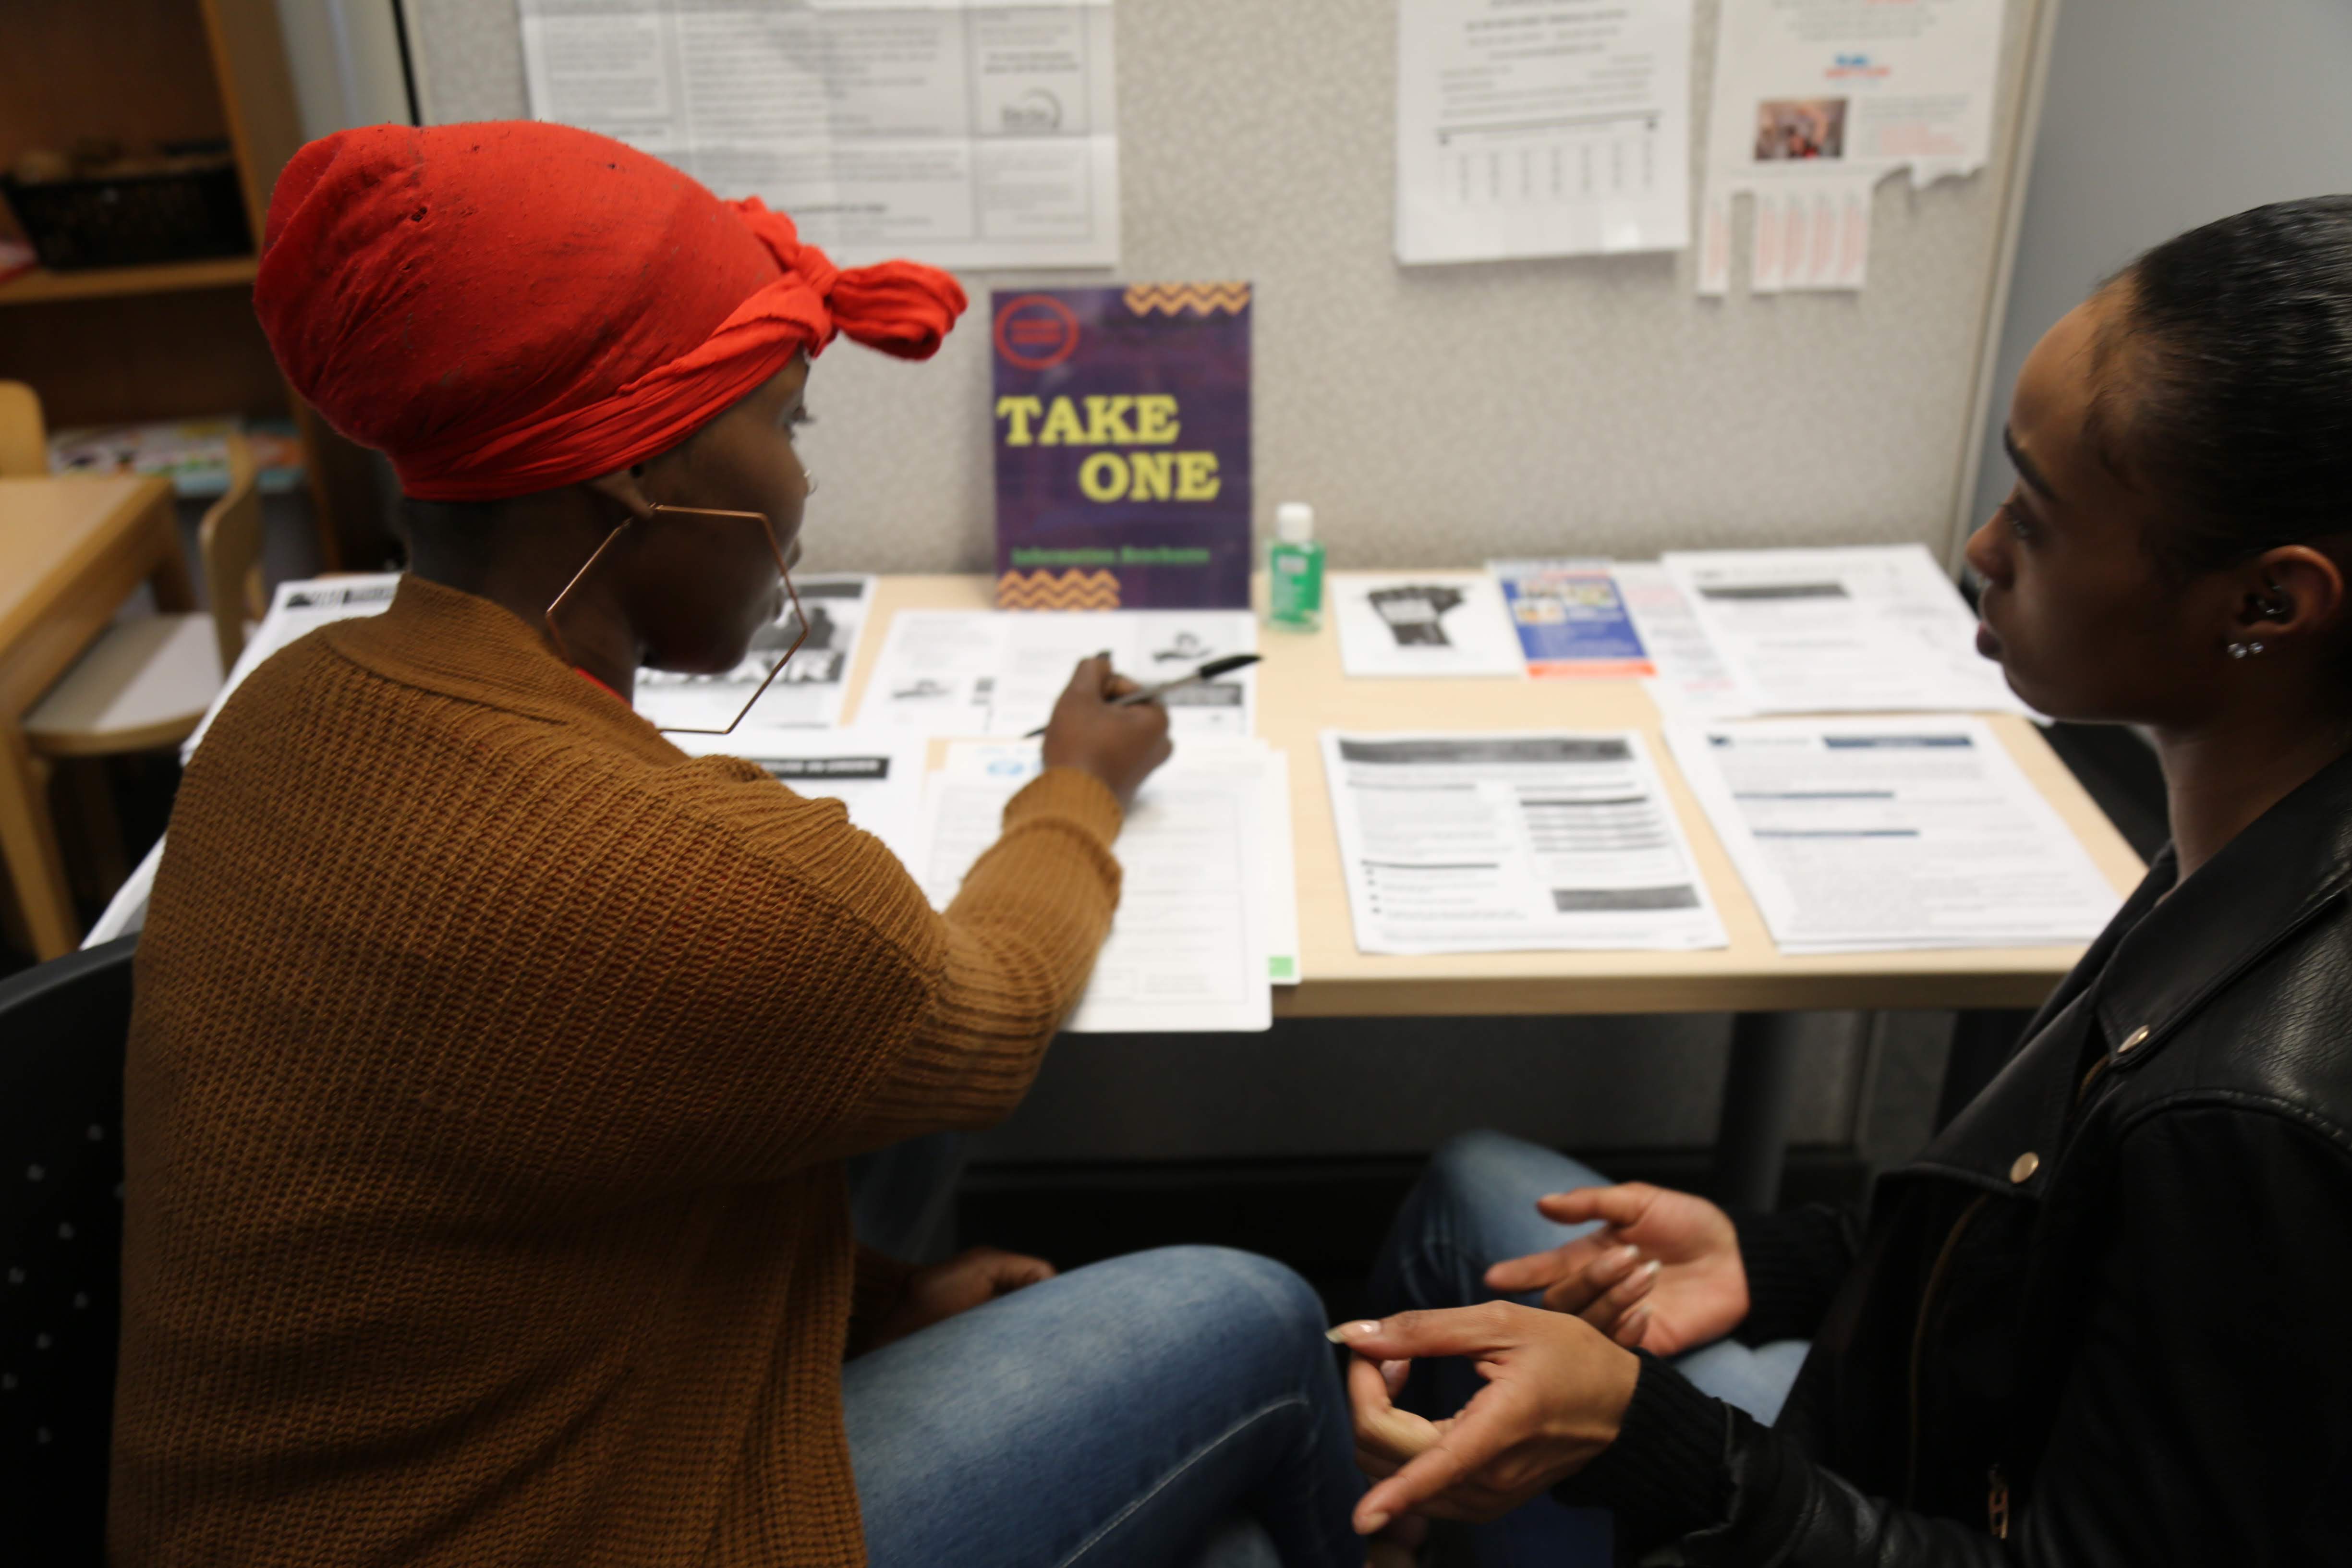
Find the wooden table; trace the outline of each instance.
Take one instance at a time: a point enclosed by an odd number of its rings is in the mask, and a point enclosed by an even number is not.
[[[1717,1190],[1750,1203],[1770,1199],[1796,1089],[1791,1012],[1843,1009],[2014,1009],[2036,1006],[2081,955],[2079,946],[1787,956],[1778,952],[1749,894],[1662,739],[1662,715],[1636,680],[1350,679],[1342,673],[1337,634],[1328,625],[1316,636],[1261,628],[1257,733],[1289,753],[1301,931],[1302,983],[1274,991],[1277,1017],[1680,1013],[1739,1014],[1717,1161]],[[1730,945],[1708,952],[1540,952],[1436,955],[1370,955],[1357,950],[1318,738],[1324,729],[1379,731],[1638,730],[1644,732],[1717,906]],[[2143,863],[2028,721],[1991,714],[1987,721],[2120,893],[2138,883]],[[902,608],[987,608],[990,580],[978,576],[884,576],[851,679],[847,710],[854,720],[892,614]]]
[[[151,583],[160,610],[194,610],[194,597],[181,550],[171,485],[161,478],[0,479],[0,852],[38,958],[47,960],[71,951],[79,939],[79,928],[46,795],[45,775],[26,746],[22,718],[101,632],[141,581]]]

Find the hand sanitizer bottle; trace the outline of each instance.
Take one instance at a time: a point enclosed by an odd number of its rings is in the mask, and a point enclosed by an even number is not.
[[[1314,510],[1305,502],[1285,502],[1276,510],[1276,538],[1269,547],[1268,624],[1278,628],[1311,632],[1319,628],[1322,614],[1324,547],[1314,540]]]

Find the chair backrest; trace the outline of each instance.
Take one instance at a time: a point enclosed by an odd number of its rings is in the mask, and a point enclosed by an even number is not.
[[[49,1543],[27,1562],[98,1563],[102,1554],[120,1310],[124,1057],[136,936],[75,953],[0,982],[0,1519],[8,1536]]]
[[[228,437],[229,484],[223,495],[207,510],[199,531],[199,553],[224,675],[233,667],[245,644],[247,618],[258,620],[268,605],[258,603],[263,518],[257,468],[249,443],[240,434]]]
[[[0,477],[39,477],[49,473],[46,427],[40,401],[33,387],[20,382],[0,380]]]

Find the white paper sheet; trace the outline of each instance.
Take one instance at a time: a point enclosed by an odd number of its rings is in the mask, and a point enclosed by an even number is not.
[[[1412,264],[1684,248],[1688,243],[1692,0],[1620,0],[1611,5],[1528,5],[1521,0],[1399,0],[1396,251],[1400,262]]]
[[[1743,689],[1745,711],[1759,713],[1959,710],[2031,712],[2009,689],[1997,666],[1975,652],[1976,618],[1924,545],[1668,552],[1661,563],[1685,594],[1713,645]]]
[[[1612,567],[1621,599],[1658,673],[1644,687],[1667,717],[1718,717],[1747,710],[1747,694],[1724,660],[1674,577],[1659,562],[1618,563]]]
[[[229,696],[264,660],[310,631],[339,620],[379,614],[389,608],[401,574],[381,573],[280,583],[262,622],[247,639],[246,646],[199,723],[180,749],[183,764],[193,755]]]
[[[1669,727],[1669,744],[1782,951],[1816,952],[2086,942],[2106,924],[2121,900],[2085,851],[1981,720],[1923,714],[1898,719],[1778,721]]]
[[[606,133],[683,168],[724,198],[756,195],[793,218],[803,237],[846,267],[908,254],[945,268],[1118,266],[1119,215],[1112,12],[1108,0],[1050,0],[1018,7],[979,6],[958,0],[766,0],[679,5],[665,0],[520,0],[525,70],[532,115]]]
[[[1345,672],[1350,678],[1524,676],[1526,667],[1496,582],[1486,573],[1454,571],[1396,574],[1335,573],[1328,579]]]
[[[1228,755],[1201,768],[1187,767],[1183,748],[1146,783],[1126,817],[1116,848],[1123,871],[1120,905],[1084,997],[1065,1028],[1078,1033],[1259,1032],[1271,1026],[1265,882],[1268,862],[1261,819],[1265,795],[1264,776]],[[973,862],[999,836],[1003,805],[1041,767],[1035,742],[961,742],[949,746],[947,766],[932,777],[926,802],[927,832],[921,881],[937,908],[947,908]]]
[[[808,639],[743,720],[743,725],[835,726],[840,722],[847,679],[872,600],[875,580],[871,575],[835,574],[796,577],[793,584],[811,624]],[[774,623],[755,636],[752,648],[735,668],[720,676],[694,676],[644,668],[636,675],[634,707],[656,727],[718,728],[730,723],[798,633],[789,605]]]
[[[1209,659],[1257,649],[1255,623],[1247,611],[994,612],[908,610],[894,615],[856,716],[860,725],[913,729],[938,735],[1019,736],[1044,724],[1078,661],[1108,649],[1117,671],[1147,684],[1178,677]],[[1166,694],[1174,734],[1245,737],[1255,733],[1255,671],[1248,669]]]
[[[1723,0],[1718,29],[1699,247],[1698,292],[1727,293],[1732,264],[1732,202],[1741,193],[1755,196],[1750,290],[1768,294],[1786,289],[1860,289],[1866,279],[1873,189],[1883,177],[1907,166],[1915,186],[1980,170],[1990,154],[2004,0]]]
[[[797,795],[842,800],[853,825],[877,837],[913,872],[920,863],[923,795],[928,765],[929,739],[904,731],[867,731],[764,725],[747,721],[730,735],[719,737],[677,735],[668,738],[689,756],[727,755],[752,762]]]
[[[1322,741],[1358,946],[1362,952],[1407,953],[1557,950],[1692,950],[1727,944],[1713,902],[1642,737],[1635,732],[1349,735],[1325,731]]]

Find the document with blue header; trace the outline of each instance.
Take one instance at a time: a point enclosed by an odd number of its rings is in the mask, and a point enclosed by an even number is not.
[[[1670,726],[1669,744],[1782,952],[1794,953],[2076,944],[2095,937],[2119,907],[2119,895],[1988,725],[1972,716],[1921,715],[1895,719],[1784,720]]]

